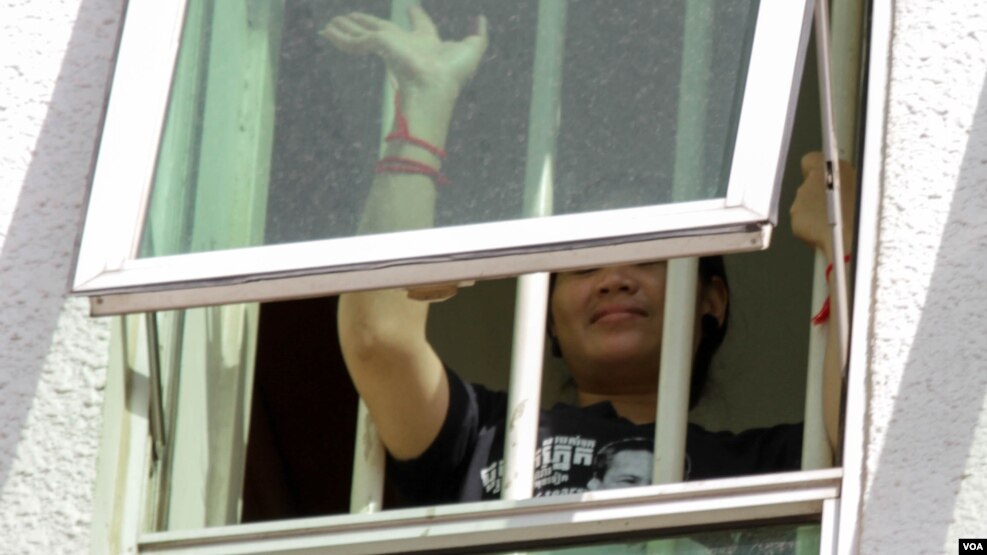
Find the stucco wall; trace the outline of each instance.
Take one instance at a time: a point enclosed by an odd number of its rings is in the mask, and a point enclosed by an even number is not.
[[[987,88],[987,2],[903,0],[895,2],[887,134],[871,370],[866,484],[861,553],[957,553],[957,537],[987,537],[987,361],[983,352],[987,341]]]
[[[121,9],[120,0],[3,0],[0,4],[0,148],[0,539],[0,553],[87,553],[108,339],[108,322],[88,319],[86,302],[65,297],[72,264],[73,247],[83,210],[85,191]]]

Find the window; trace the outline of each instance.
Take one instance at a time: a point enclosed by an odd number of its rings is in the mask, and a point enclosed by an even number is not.
[[[472,14],[487,12],[493,40],[476,78],[460,95],[446,171],[456,183],[441,190],[434,228],[366,234],[356,228],[383,128],[389,127],[393,94],[381,66],[336,52],[316,31],[331,15],[359,8],[382,15],[403,14],[406,2],[209,3],[193,1],[165,6],[129,5],[73,290],[95,297],[93,311],[100,314],[334,293],[357,289],[464,280],[651,258],[764,248],[780,173],[809,15],[808,2],[754,1],[724,4],[638,2],[616,11],[602,3],[435,3],[445,32],[462,34]]]
[[[314,33],[332,12],[352,10],[352,2],[190,2],[180,7],[130,3],[75,289],[94,296],[93,311],[100,314],[175,309],[121,319],[121,373],[129,373],[128,405],[137,429],[130,438],[126,508],[143,506],[140,524],[123,525],[140,551],[242,552],[348,546],[354,553],[469,548],[491,551],[561,549],[590,542],[638,543],[684,534],[705,547],[718,543],[707,529],[786,521],[784,539],[811,546],[830,533],[842,475],[838,469],[598,492],[576,498],[505,501],[241,525],[248,440],[259,428],[251,414],[262,350],[260,330],[276,305],[230,304],[320,296],[352,290],[515,275],[529,272],[764,248],[771,232],[809,13],[805,2],[763,1],[729,4],[639,2],[620,12],[603,2],[477,3],[501,37],[517,37],[496,52],[502,71],[518,79],[463,95],[456,130],[463,141],[450,150],[447,172],[456,182],[434,228],[361,235],[355,223],[389,112],[391,93],[382,69],[348,65]],[[600,82],[600,71],[632,71],[606,56],[607,26],[631,26],[627,45],[646,77],[663,76],[661,87],[612,91],[614,106],[639,93],[651,104],[643,124],[632,113],[604,116],[625,135],[600,138],[600,123],[572,108],[608,100],[583,84]],[[467,15],[479,11],[473,2],[426,3],[445,29],[462,30]],[[291,90],[300,81],[328,80],[339,107],[312,103],[313,89]],[[532,193],[549,181],[555,201],[552,211],[530,209]],[[358,4],[383,16],[402,13],[405,1]],[[676,131],[638,145],[642,127],[669,126]],[[555,40],[561,62],[543,69],[535,61]],[[333,121],[328,155],[306,149],[323,143],[320,121]],[[591,184],[609,181],[615,171],[624,189],[602,196]],[[557,94],[539,97],[553,71],[563,76]],[[150,110],[126,106],[134,94],[149,102]],[[681,94],[696,90],[690,75],[707,87],[707,95]],[[483,183],[478,198],[460,182]],[[644,54],[674,48],[668,59]],[[314,178],[331,174],[328,191]],[[538,146],[539,134],[551,136],[550,146]],[[492,281],[476,288],[509,287]]]

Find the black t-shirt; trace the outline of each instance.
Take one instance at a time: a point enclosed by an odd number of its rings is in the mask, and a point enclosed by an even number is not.
[[[450,388],[449,410],[437,438],[421,456],[409,461],[388,460],[389,470],[400,491],[416,504],[436,504],[495,499],[499,499],[503,469],[504,426],[507,407],[507,393],[492,391],[480,385],[466,383],[452,372],[448,372]],[[618,415],[608,401],[583,408],[562,404],[541,412],[535,465],[534,496],[547,496],[650,483],[654,424],[637,425]],[[794,470],[800,468],[802,433],[801,424],[789,424],[738,433],[709,432],[691,423],[687,431],[685,480],[693,480]]]

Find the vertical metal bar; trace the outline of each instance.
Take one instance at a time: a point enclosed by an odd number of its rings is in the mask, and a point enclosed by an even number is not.
[[[844,258],[843,231],[843,222],[838,147],[833,109],[832,90],[830,67],[828,9],[826,1],[820,0],[815,4],[815,26],[817,45],[817,59],[819,75],[820,98],[822,110],[823,144],[827,178],[827,210],[832,233],[833,279],[834,286],[830,290],[831,302],[833,306],[831,332],[838,333],[839,357],[840,368],[844,373],[848,352],[849,322],[846,267],[842,262]]]
[[[548,306],[549,273],[522,275],[518,281],[514,326],[514,335],[505,440],[505,461],[502,492],[502,499],[524,499],[532,497],[533,477],[539,415],[546,314]]]
[[[385,451],[364,402],[360,400],[358,410],[356,441],[354,449],[354,461],[351,485],[350,513],[374,513],[382,508],[385,464]],[[395,92],[394,84],[389,75],[383,84],[380,153],[386,146],[384,138],[390,131],[393,125],[394,111],[393,99]],[[391,20],[403,28],[410,28],[408,9],[414,5],[420,5],[420,0],[393,0],[391,4]]]
[[[360,400],[358,410],[356,444],[354,454],[353,474],[351,486],[350,513],[373,513],[381,510],[383,494],[384,465],[385,455],[383,445],[379,438],[376,427],[364,402]]]
[[[820,468],[830,464],[831,454],[826,438],[822,401],[825,348],[828,333],[838,333],[840,370],[845,373],[848,352],[849,320],[846,268],[844,264],[843,228],[838,145],[832,94],[833,85],[830,64],[831,58],[827,0],[817,0],[815,6],[815,28],[824,156],[826,163],[827,195],[827,211],[832,233],[834,286],[829,290],[833,309],[830,329],[810,331],[810,362],[808,368],[802,469]],[[830,499],[824,506],[823,524],[820,536],[820,554],[835,554],[837,540],[838,502]],[[826,260],[818,252],[815,259],[815,274],[812,306],[816,307],[822,305],[823,291],[826,287],[825,272]],[[851,119],[855,111],[845,98],[840,107],[842,122]],[[853,126],[844,125],[844,134],[852,133]],[[841,34],[855,33],[853,29],[841,29]],[[839,74],[846,80],[846,70]],[[799,540],[801,550],[804,542]]]
[[[170,351],[170,355],[167,359],[170,364],[167,373],[167,384],[163,400],[163,409],[165,420],[164,428],[173,432],[177,429],[179,396],[181,384],[182,354],[184,338],[184,326],[186,314],[184,309],[174,314],[171,320],[171,327],[170,336],[165,339],[164,343]],[[159,521],[159,529],[164,530],[169,529],[171,509],[171,494],[172,476],[175,465],[175,455],[176,449],[173,447],[166,450],[164,459],[159,470],[160,476],[160,483],[159,490],[164,493],[164,497],[160,502],[161,517]],[[166,375],[163,370],[162,379]]]
[[[149,385],[151,381],[139,362],[136,352],[140,350],[138,316],[131,316],[118,319],[124,347],[124,413],[127,420],[124,426],[126,447],[122,490],[122,511],[120,511],[119,536],[120,547],[136,554],[139,535],[148,529],[144,524],[151,509],[150,502],[154,502],[152,485],[146,478],[153,446],[147,444],[152,435],[148,417],[151,413]]]
[[[538,217],[550,215],[552,211],[552,184],[557,137],[560,120],[562,74],[568,0],[540,0],[539,4],[533,73],[533,80],[528,129],[528,145],[525,178],[524,211],[526,217]]]
[[[546,316],[548,308],[549,273],[539,273],[519,277],[515,313],[511,374],[508,401],[508,419],[505,440],[505,462],[502,495],[503,499],[522,499],[531,497],[538,424]],[[548,216],[552,213],[553,174],[557,134],[560,120],[560,103],[566,20],[568,0],[539,0],[532,93],[529,117],[529,130],[524,203],[525,216],[532,217]]]
[[[708,0],[687,0],[685,4],[678,103],[673,181],[673,200],[677,202],[697,198],[696,191],[707,185],[703,178],[706,122],[708,78],[712,54],[711,48],[713,17],[712,11],[714,4]],[[706,198],[710,195],[702,195],[698,198]]]
[[[828,499],[823,502],[823,509],[819,541],[819,555],[836,555],[837,551],[837,535],[839,520],[839,511],[840,503],[839,499]]]
[[[655,437],[655,462],[652,482],[656,484],[683,481],[689,391],[693,352],[693,342],[695,322],[698,259],[693,257],[669,261],[667,272],[664,317]]]
[[[840,158],[853,162],[853,155],[856,150],[856,125],[861,53],[863,7],[861,0],[833,0],[833,26],[830,33],[832,41],[830,52],[832,94],[834,99],[833,110],[840,153]],[[831,465],[832,455],[823,423],[822,390],[822,372],[827,333],[827,327],[811,326],[810,338],[803,454],[803,469],[823,468]],[[817,253],[815,258],[814,281],[811,306],[818,310],[826,297],[828,288],[825,279],[826,260],[822,253]]]
[[[834,102],[834,113],[840,158],[856,164],[855,155],[857,147],[856,135],[860,86],[860,72],[862,60],[863,22],[863,0],[832,0],[832,8],[830,38],[832,85],[832,91]]]
[[[664,316],[655,437],[655,463],[653,467],[653,483],[679,482],[683,479],[690,379],[692,368],[698,262],[695,257],[668,261]],[[703,184],[705,113],[705,102],[707,95],[707,74],[710,66],[712,27],[711,3],[698,0],[690,0],[686,2],[676,135],[676,148],[673,184],[673,200],[680,201],[694,197],[694,191]]]
[[[152,439],[152,451],[155,461],[163,460],[167,443],[165,434],[162,396],[162,388],[160,366],[160,353],[156,312],[147,312],[145,316],[150,395],[149,408],[150,431]]]
[[[827,328],[823,326],[814,326],[810,325],[804,418],[804,427],[802,453],[802,470],[809,470],[829,467],[832,463],[832,454],[824,425],[823,400],[823,367],[827,338]],[[816,252],[814,262],[814,278],[810,305],[816,310],[823,305],[828,293],[825,277],[825,268],[827,264],[824,253]]]
[[[154,498],[148,506],[150,510],[146,516],[150,527],[155,530],[162,530],[166,524],[170,495],[165,482],[165,468],[170,457],[167,443],[163,405],[163,388],[160,366],[160,345],[157,322],[157,314],[153,312],[144,313],[144,324],[146,344],[148,375],[148,410],[149,430],[151,441],[151,463],[154,468],[152,475],[154,481],[149,486]]]

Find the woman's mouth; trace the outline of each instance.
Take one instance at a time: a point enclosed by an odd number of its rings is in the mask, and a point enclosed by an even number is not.
[[[640,307],[635,305],[625,305],[619,304],[617,305],[606,305],[599,308],[593,312],[590,320],[591,324],[602,323],[615,323],[627,320],[640,318],[648,315],[647,311]]]

